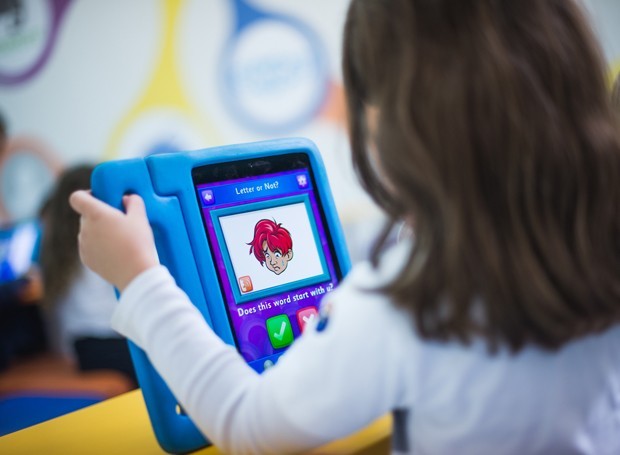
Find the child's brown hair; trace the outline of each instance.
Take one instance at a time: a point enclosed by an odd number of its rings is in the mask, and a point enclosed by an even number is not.
[[[394,223],[403,220],[414,225],[415,244],[400,275],[382,290],[410,311],[422,338],[467,341],[479,335],[494,349],[505,344],[514,352],[531,343],[552,350],[575,338],[607,328],[620,320],[620,136],[612,114],[602,59],[596,42],[580,7],[572,0],[493,1],[489,0],[354,0],[349,10],[345,30],[343,65],[353,159],[362,183]],[[379,111],[376,133],[370,139],[365,111],[370,105]],[[387,239],[383,235],[375,247],[374,261]],[[368,154],[369,143],[377,152]]]
[[[76,190],[90,187],[90,180],[94,165],[86,164],[73,167],[64,171],[59,178],[42,211],[41,215],[43,223],[43,235],[41,247],[41,265],[45,288],[45,299],[48,304],[54,304],[70,287],[80,270],[80,260],[79,256],[77,238],[80,227],[80,215],[69,206],[69,196]]]

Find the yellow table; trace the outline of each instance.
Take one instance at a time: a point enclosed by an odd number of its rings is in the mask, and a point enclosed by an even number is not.
[[[14,455],[51,454],[109,454],[120,455],[161,454],[165,453],[159,446],[154,436],[140,390],[136,390],[120,396],[0,438],[0,454]],[[316,454],[381,454],[389,453],[389,437],[391,430],[391,417],[385,416],[358,433],[344,439],[331,443],[312,452]],[[212,455],[221,453],[216,447],[210,447],[199,451],[195,454]]]

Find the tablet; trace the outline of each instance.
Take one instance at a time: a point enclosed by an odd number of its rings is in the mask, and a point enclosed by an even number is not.
[[[194,168],[192,175],[213,262],[216,267],[219,285],[236,346],[243,358],[259,373],[274,364],[287,347],[318,317],[318,306],[323,296],[335,287],[342,276],[319,195],[315,190],[317,183],[307,153],[291,153],[277,156],[215,164]]]
[[[350,267],[348,254],[320,155],[313,143],[305,139],[295,138],[233,145],[200,150],[103,163],[93,171],[92,188],[94,196],[122,210],[122,195],[136,193],[143,197],[160,259],[217,335],[225,342],[236,347],[249,366],[259,373],[274,365],[286,350],[316,319],[321,299],[336,287]],[[157,440],[166,451],[176,453],[192,452],[208,443],[181,408],[164,381],[154,369],[145,353],[129,341],[132,358]]]
[[[29,221],[12,225],[0,227],[0,284],[10,282],[18,279],[24,276],[32,266],[37,253],[37,249],[40,237],[40,228],[38,222],[34,221]]]

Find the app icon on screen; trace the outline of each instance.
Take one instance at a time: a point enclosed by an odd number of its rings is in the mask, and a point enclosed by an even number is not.
[[[300,189],[304,189],[307,188],[308,184],[308,182],[306,174],[301,174],[296,176],[297,182]]]
[[[253,285],[250,276],[243,276],[239,278],[239,287],[242,293],[247,293],[252,291],[253,289]]]
[[[206,205],[210,205],[214,204],[215,200],[214,195],[212,190],[204,190],[201,192],[201,196],[203,201]]]
[[[293,342],[293,333],[290,321],[287,315],[283,314],[267,319],[266,324],[269,338],[272,345],[276,349],[285,347],[289,345]]]

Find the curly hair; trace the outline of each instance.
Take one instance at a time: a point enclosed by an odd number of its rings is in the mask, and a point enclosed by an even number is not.
[[[254,236],[252,241],[247,245],[250,245],[250,254],[253,253],[257,260],[263,265],[265,261],[265,257],[263,249],[263,243],[267,243],[268,248],[272,251],[280,251],[281,254],[285,255],[291,250],[293,245],[291,235],[289,231],[273,220],[263,219],[256,223],[254,230]]]

